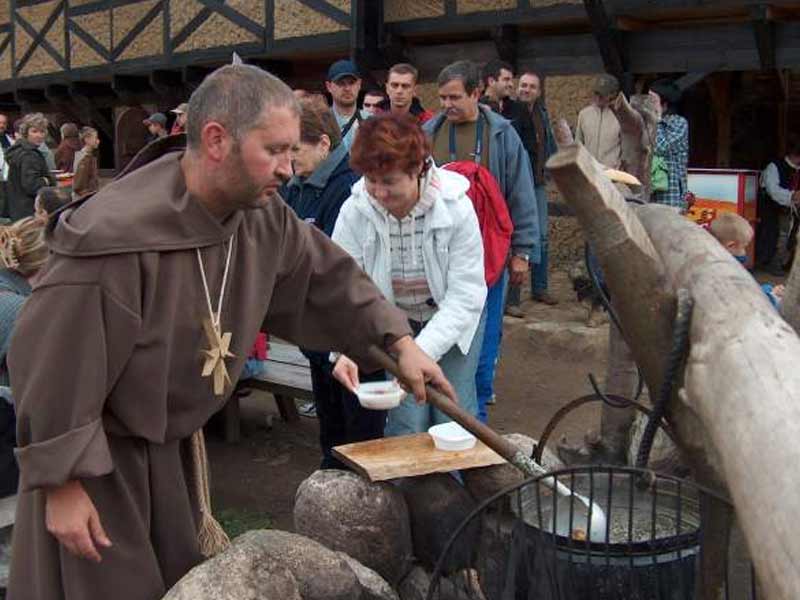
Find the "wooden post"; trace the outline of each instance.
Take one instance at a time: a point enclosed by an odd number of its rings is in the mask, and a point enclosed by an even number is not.
[[[726,168],[730,166],[730,153],[732,133],[732,104],[730,91],[731,83],[731,73],[715,73],[707,79],[714,112],[716,116],[717,134],[717,168]]]
[[[612,321],[610,325],[609,338],[609,350],[605,391],[607,394],[620,396],[624,398],[633,399],[638,379],[638,371],[630,350],[619,329]],[[635,408],[621,408],[613,407],[603,404],[601,411],[601,425],[600,430],[602,447],[615,464],[627,464],[627,453],[630,443],[630,431],[635,415]]]

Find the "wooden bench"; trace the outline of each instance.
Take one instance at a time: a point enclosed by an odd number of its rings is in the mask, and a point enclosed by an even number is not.
[[[255,377],[239,381],[230,399],[223,410],[225,429],[225,438],[227,442],[238,442],[241,436],[240,419],[240,397],[245,390],[256,389],[271,393],[275,398],[281,418],[287,422],[299,421],[299,414],[295,403],[295,399],[312,401],[313,397],[309,362],[296,346],[286,343],[270,341],[265,371]]]

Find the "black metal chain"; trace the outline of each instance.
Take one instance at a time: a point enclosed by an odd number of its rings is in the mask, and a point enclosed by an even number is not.
[[[643,468],[647,464],[657,429],[665,416],[667,407],[670,401],[675,382],[685,361],[689,345],[690,326],[694,303],[687,289],[682,288],[677,291],[677,309],[673,327],[672,346],[667,359],[667,366],[659,394],[654,404],[652,412],[645,428],[637,454],[636,467]]]

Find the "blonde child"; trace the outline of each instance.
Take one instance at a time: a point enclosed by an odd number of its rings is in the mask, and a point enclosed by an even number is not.
[[[754,230],[748,221],[736,213],[728,212],[721,212],[709,225],[709,231],[725,249],[732,254],[740,263],[745,264],[747,259],[747,248],[754,236]],[[762,284],[762,288],[774,306],[778,307],[784,292],[784,285],[773,286],[770,284]]]

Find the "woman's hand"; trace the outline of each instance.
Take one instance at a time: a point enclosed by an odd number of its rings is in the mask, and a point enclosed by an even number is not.
[[[97,546],[106,548],[112,545],[101,524],[99,515],[92,501],[79,481],[71,480],[60,486],[46,490],[46,510],[45,521],[47,530],[72,554],[98,563],[103,561]]]
[[[350,359],[346,355],[341,355],[337,361],[333,369],[332,374],[345,388],[354,393],[359,385],[358,366]]]

